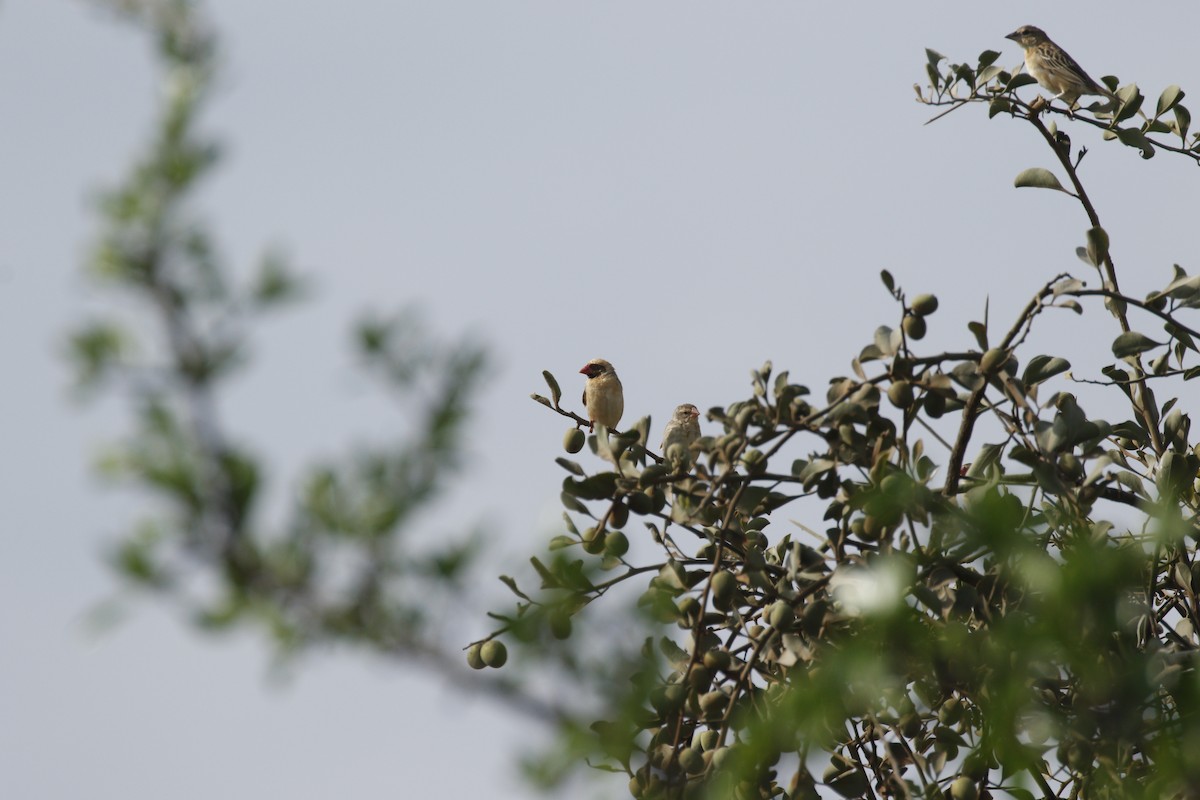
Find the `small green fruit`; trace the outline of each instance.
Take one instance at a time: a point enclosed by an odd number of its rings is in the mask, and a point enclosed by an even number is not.
[[[927,326],[923,317],[912,315],[907,315],[902,322],[902,327],[907,337],[914,340],[921,340],[926,334],[927,330]]]
[[[606,556],[615,557],[620,557],[626,554],[629,548],[629,541],[625,534],[619,531],[611,531],[605,536],[603,551]]]
[[[944,703],[938,711],[938,719],[944,725],[952,725],[958,722],[962,716],[962,709],[961,702],[956,698],[951,698]]]
[[[922,294],[914,298],[910,306],[914,314],[923,317],[933,314],[937,309],[939,304],[936,296],[929,294]]]
[[[1008,359],[1008,353],[1004,350],[1000,348],[991,348],[982,355],[980,362],[980,371],[986,374],[992,374]]]
[[[681,616],[690,622],[696,618],[700,612],[701,607],[697,598],[691,595],[686,595],[678,602],[677,606]]]
[[[572,630],[571,616],[561,611],[551,611],[548,616],[549,628],[555,639],[564,640],[570,637]]]
[[[719,571],[713,576],[711,588],[714,606],[727,611],[731,606],[737,587],[737,581],[733,574],[725,571]]]
[[[690,774],[697,774],[704,770],[704,761],[700,750],[692,747],[687,747],[680,751],[679,756],[679,763],[682,768]]]
[[[618,500],[614,502],[611,511],[609,521],[610,525],[614,528],[622,528],[627,524],[630,510],[628,506]]]
[[[788,603],[780,599],[771,605],[768,614],[768,620],[772,627],[777,629],[789,627],[794,620],[794,611]]]
[[[951,783],[949,795],[954,800],[977,800],[979,793],[976,783],[970,778],[966,776],[960,776]]]
[[[644,515],[650,513],[652,509],[653,502],[650,496],[642,492],[634,492],[626,496],[626,501],[631,511],[639,515]]]
[[[723,671],[729,667],[731,662],[731,657],[729,651],[722,649],[713,649],[706,651],[703,657],[703,662],[705,666],[713,670],[719,670]]]
[[[507,650],[503,642],[496,640],[492,640],[483,644],[480,653],[482,661],[486,666],[494,668],[500,668],[507,662]]]
[[[581,451],[585,443],[586,437],[582,429],[578,428],[571,428],[564,434],[563,441],[563,447],[569,453],[575,454]]]
[[[481,654],[481,645],[477,643],[470,646],[467,651],[467,663],[473,669],[480,670],[487,666],[483,660]]]
[[[890,402],[897,408],[906,409],[912,406],[914,399],[914,392],[912,384],[905,380],[899,380],[892,383],[888,390],[888,397]]]
[[[879,541],[885,534],[887,527],[881,518],[873,515],[868,515],[863,518],[862,533],[861,535],[864,541],[875,542]]]
[[[693,688],[702,691],[706,691],[711,684],[713,675],[711,670],[699,664],[694,664],[691,668],[687,677],[689,685]]]

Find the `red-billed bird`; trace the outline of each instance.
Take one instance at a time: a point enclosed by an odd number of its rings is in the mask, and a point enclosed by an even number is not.
[[[595,424],[601,424],[610,429],[615,429],[623,414],[623,387],[611,363],[602,359],[592,359],[579,372],[587,377],[582,398],[590,421],[589,430],[594,429]]]

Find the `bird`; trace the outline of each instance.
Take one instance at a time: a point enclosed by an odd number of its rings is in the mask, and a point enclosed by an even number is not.
[[[616,428],[622,416],[624,405],[622,384],[611,363],[603,359],[592,359],[579,372],[587,377],[582,397],[589,419],[589,431],[593,431],[596,424],[600,424],[611,430]]]
[[[664,430],[662,442],[662,450],[664,458],[668,460],[678,460],[689,456],[688,450],[690,445],[700,437],[701,433],[698,421],[699,411],[695,405],[686,403],[676,407]],[[672,448],[676,448],[676,453],[672,453]],[[682,449],[682,456],[677,452]]]
[[[1062,99],[1070,109],[1074,109],[1081,95],[1098,95],[1117,100],[1115,93],[1091,78],[1070,55],[1048,37],[1045,32],[1036,26],[1025,25],[1004,37],[1014,41],[1023,48],[1025,65],[1028,72],[1042,87],[1055,94],[1053,99]]]

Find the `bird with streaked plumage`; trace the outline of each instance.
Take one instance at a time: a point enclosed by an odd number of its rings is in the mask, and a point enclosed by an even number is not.
[[[1036,26],[1025,25],[1004,37],[1014,41],[1023,48],[1025,65],[1028,72],[1041,86],[1054,94],[1054,99],[1062,99],[1072,111],[1081,95],[1098,95],[1117,100],[1116,95],[1103,85],[1092,79],[1069,54],[1047,36],[1045,32]]]
[[[594,430],[595,424],[600,424],[611,430],[616,428],[623,414],[623,387],[611,363],[603,359],[592,359],[579,372],[587,377],[582,398],[590,422],[589,430]]]
[[[665,427],[662,442],[662,452],[665,460],[674,461],[690,458],[689,446],[699,438],[701,433],[698,421],[699,411],[695,405],[687,403],[677,406]]]

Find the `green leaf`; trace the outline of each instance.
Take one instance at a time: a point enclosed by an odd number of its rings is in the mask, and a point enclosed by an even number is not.
[[[945,59],[946,57],[940,53],[927,47],[925,50],[928,64],[935,69],[940,61]]]
[[[979,71],[976,77],[976,85],[979,86],[985,84],[1003,73],[1002,67],[994,66],[989,66]]]
[[[1028,387],[1032,387],[1068,370],[1072,367],[1069,362],[1063,358],[1044,355],[1038,355],[1031,359],[1022,376],[1022,383]]]
[[[1185,92],[1177,85],[1169,85],[1161,94],[1158,100],[1157,105],[1156,117],[1160,116],[1175,107],[1178,102],[1185,96]]]
[[[1026,72],[1021,72],[1014,75],[1005,87],[1006,92],[1011,92],[1021,87],[1038,83],[1037,80]]]
[[[515,581],[512,577],[505,575],[500,575],[499,578],[511,591],[519,597],[525,600],[532,600],[528,596],[519,589]]]
[[[1139,354],[1157,347],[1163,343],[1153,341],[1140,332],[1132,331],[1120,334],[1114,342],[1111,349],[1115,357],[1122,358]]]
[[[543,376],[550,389],[552,402],[555,408],[558,408],[562,393],[560,387],[554,376],[547,370],[542,371]]]
[[[1141,108],[1144,99],[1136,84],[1130,84],[1115,92],[1120,103],[1119,108],[1114,119],[1114,124],[1129,119],[1138,113]]]
[[[536,557],[531,557],[530,561],[532,565],[542,579],[542,589],[554,589],[561,588],[561,584],[558,580],[542,562]]]
[[[571,473],[580,477],[584,477],[586,474],[581,465],[564,457],[556,457],[555,462]]]
[[[1190,114],[1187,108],[1181,105],[1177,105],[1173,110],[1175,118],[1175,130],[1186,145],[1186,139],[1190,126],[1191,119]]]
[[[1183,452],[1188,449],[1190,426],[1190,418],[1176,407],[1163,421],[1163,431],[1165,436],[1176,450]],[[1164,414],[1167,409],[1164,405]]]
[[[1166,295],[1178,300],[1186,300],[1200,292],[1200,275],[1194,276],[1189,276],[1185,273],[1179,275],[1169,284],[1162,290],[1161,294]]]
[[[1155,150],[1152,144],[1139,129],[1128,128],[1122,128],[1115,131],[1118,139],[1127,146],[1134,147],[1140,150],[1143,158],[1146,159],[1152,158],[1155,154]]]
[[[1004,444],[985,444],[972,461],[968,472],[968,476],[975,479],[985,479],[991,467],[999,464],[1004,450]],[[1003,473],[1002,467],[999,473]]]
[[[874,339],[874,343],[881,353],[886,356],[892,355],[896,352],[897,346],[897,338],[894,330],[887,326],[881,326],[875,330]]]
[[[975,337],[981,349],[985,351],[989,349],[987,331],[986,326],[982,323],[973,321],[968,323],[968,328]]]
[[[1045,168],[1030,168],[1021,172],[1014,180],[1014,187],[1019,188],[1028,187],[1050,189],[1068,193],[1063,187],[1055,175]]]
[[[880,276],[883,283],[889,292],[895,293],[895,285],[893,277],[888,270],[881,270]]]
[[[1109,249],[1109,237],[1102,227],[1091,227],[1086,234],[1086,251],[1089,262],[1094,266],[1099,266],[1104,263],[1107,258]]]
[[[1131,472],[1122,471],[1117,473],[1116,478],[1119,483],[1140,497],[1148,497],[1142,479],[1137,475]]]
[[[992,50],[985,50],[979,55],[978,64],[978,70],[981,71],[995,62],[1000,55],[1000,52]]]

